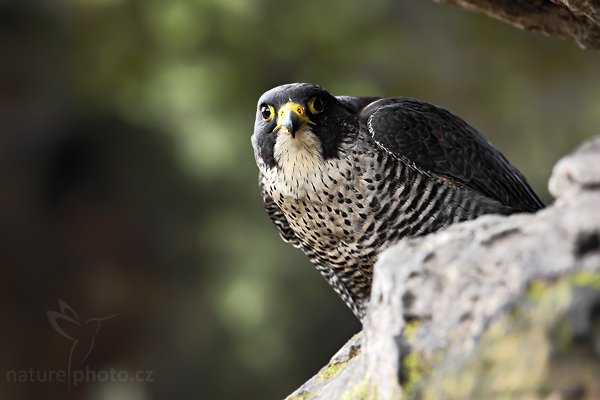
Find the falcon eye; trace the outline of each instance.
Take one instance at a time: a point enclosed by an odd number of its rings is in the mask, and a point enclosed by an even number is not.
[[[308,107],[309,111],[313,114],[318,114],[324,111],[324,104],[321,98],[317,96],[316,96],[312,98],[311,98],[308,103]]]
[[[272,105],[271,105],[264,104],[260,106],[260,112],[262,117],[264,121],[271,121],[273,118],[275,113]]]

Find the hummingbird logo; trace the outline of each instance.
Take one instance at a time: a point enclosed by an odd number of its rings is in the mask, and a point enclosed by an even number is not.
[[[71,383],[71,375],[72,367],[77,367],[83,365],[92,352],[95,342],[96,337],[100,329],[102,322],[119,316],[123,314],[116,314],[101,318],[90,318],[83,322],[82,321],[72,307],[68,305],[65,301],[58,299],[58,303],[60,311],[46,311],[50,324],[55,331],[72,342],[69,354],[67,369],[69,387]]]

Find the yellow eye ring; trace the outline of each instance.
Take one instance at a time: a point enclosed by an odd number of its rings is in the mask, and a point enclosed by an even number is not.
[[[309,111],[313,114],[318,114],[324,111],[324,105],[323,101],[320,97],[316,96],[310,99],[307,104],[308,108]]]
[[[272,120],[273,120],[275,113],[274,107],[271,105],[266,104],[262,104],[260,107],[260,113],[264,121],[268,122]]]

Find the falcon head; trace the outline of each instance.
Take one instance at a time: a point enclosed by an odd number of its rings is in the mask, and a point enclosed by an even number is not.
[[[339,156],[340,147],[344,140],[348,141],[357,130],[357,118],[353,111],[324,89],[317,85],[304,83],[295,83],[276,87],[264,93],[258,101],[254,132],[252,142],[257,161],[270,168],[286,169],[286,165],[291,165],[300,162],[315,163]]]

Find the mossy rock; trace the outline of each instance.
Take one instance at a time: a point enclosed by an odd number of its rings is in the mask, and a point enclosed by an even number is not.
[[[573,334],[569,314],[586,305],[576,303],[577,292],[582,288],[593,289],[600,300],[600,274],[576,273],[553,282],[545,281],[536,281],[531,284],[526,295],[492,325],[483,336],[472,355],[458,360],[447,360],[433,369],[429,366],[409,365],[414,369],[433,371],[431,375],[418,382],[408,397],[429,399],[600,399],[600,359],[594,348],[599,330],[593,329],[585,339]],[[589,314],[587,309],[582,311]]]

